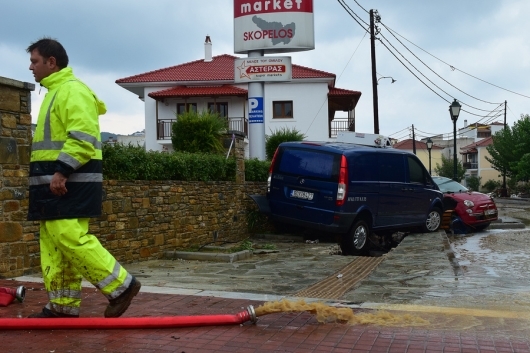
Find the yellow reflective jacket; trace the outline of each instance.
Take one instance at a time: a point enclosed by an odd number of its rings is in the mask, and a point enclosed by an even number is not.
[[[99,116],[106,112],[105,104],[99,100],[92,90],[74,76],[71,68],[67,67],[43,79],[40,84],[49,89],[42,103],[32,144],[29,185],[30,197],[28,220],[34,220],[95,217],[101,215],[102,187],[102,157]],[[57,171],[69,178],[66,184],[68,192],[60,197],[52,194],[49,188],[52,176]]]

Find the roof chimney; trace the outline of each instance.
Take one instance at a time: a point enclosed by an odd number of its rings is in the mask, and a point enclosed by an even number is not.
[[[207,62],[211,62],[212,60],[212,45],[211,41],[210,36],[207,35],[205,41],[204,45],[205,49],[205,57],[204,61]]]
[[[467,127],[468,123],[467,125],[467,120],[464,120],[464,127]]]

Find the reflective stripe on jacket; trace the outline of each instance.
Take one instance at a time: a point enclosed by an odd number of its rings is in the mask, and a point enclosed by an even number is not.
[[[42,103],[32,144],[29,185],[30,197],[28,220],[34,220],[95,217],[101,215],[102,187],[102,155],[99,125],[99,116],[106,112],[105,104],[84,84],[74,76],[71,68],[67,67],[43,79],[40,83],[49,90]],[[57,170],[68,178],[66,185],[68,192],[60,197],[52,194],[50,190],[50,182],[53,175]]]

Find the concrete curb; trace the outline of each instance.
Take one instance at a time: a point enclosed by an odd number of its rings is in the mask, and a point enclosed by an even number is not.
[[[231,263],[235,261],[245,260],[252,257],[252,252],[248,250],[243,250],[243,251],[232,253],[213,253],[197,252],[175,251],[168,251],[164,252],[164,257],[167,259],[172,259],[195,260],[203,261],[226,262]]]
[[[514,222],[506,223],[508,222],[505,222],[501,223],[491,223],[488,227],[487,229],[524,229],[525,227],[526,226],[522,223],[518,222]]]

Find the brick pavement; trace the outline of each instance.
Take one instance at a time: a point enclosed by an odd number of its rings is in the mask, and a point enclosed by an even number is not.
[[[272,314],[259,317],[257,324],[245,323],[241,325],[194,327],[167,329],[91,330],[7,330],[0,332],[1,352],[85,353],[92,352],[183,352],[187,353],[202,352],[264,353],[278,352],[322,353],[371,352],[530,352],[530,343],[528,339],[497,336],[495,332],[467,333],[452,332],[445,330],[428,330],[420,328],[380,327],[372,325],[349,325],[338,323],[320,324],[309,312]],[[123,317],[225,314],[235,314],[245,309],[248,305],[259,306],[262,302],[248,300],[186,295],[159,294],[140,292]],[[48,300],[41,283],[26,283],[0,279],[0,287],[14,287],[24,284],[28,290],[25,303],[12,303],[7,307],[0,307],[0,318],[22,318],[40,309]],[[83,288],[82,317],[101,317],[106,305],[106,299],[93,288]]]

